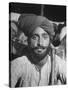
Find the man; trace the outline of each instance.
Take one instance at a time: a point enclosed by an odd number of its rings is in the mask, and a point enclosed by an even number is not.
[[[51,43],[52,37],[55,33],[54,32],[53,24],[51,23],[50,22],[47,18],[40,16],[34,15],[30,14],[32,15],[24,15],[26,16],[21,15],[18,22],[19,22],[19,26],[20,30],[21,30],[26,34],[24,35],[28,36],[28,49],[26,50],[26,54],[24,56],[17,58],[11,62],[11,87],[26,87],[39,86],[43,86],[52,84],[52,82],[50,82],[54,80],[51,80],[52,75],[52,71],[53,71],[52,65],[55,66],[54,69],[55,77],[57,78],[54,78],[55,84],[62,84],[60,83],[65,84],[66,82],[66,63],[65,61],[60,59],[56,54],[55,57],[55,64],[53,65],[52,63],[53,59],[50,53],[51,47]]]

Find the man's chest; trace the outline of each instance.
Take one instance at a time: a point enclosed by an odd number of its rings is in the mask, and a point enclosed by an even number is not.
[[[51,71],[51,67],[50,63],[46,63],[46,65],[44,65],[40,70],[34,65],[30,65],[32,66],[27,68],[29,69],[25,71],[27,71],[25,75],[24,74],[23,84],[21,84],[25,87],[26,86],[45,86],[49,84],[49,80]]]

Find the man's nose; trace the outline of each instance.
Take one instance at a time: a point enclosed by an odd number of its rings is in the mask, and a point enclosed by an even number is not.
[[[43,42],[41,38],[39,38],[38,41],[38,45],[41,46],[42,46]]]

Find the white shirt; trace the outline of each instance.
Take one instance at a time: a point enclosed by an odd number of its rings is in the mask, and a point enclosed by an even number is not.
[[[41,86],[45,86],[49,84],[49,80],[51,71],[51,59],[49,55],[48,54],[48,59],[46,63],[44,64],[40,71],[38,70],[37,66],[31,63],[26,56],[23,56],[18,58],[11,62],[11,87],[15,87],[18,81],[19,78],[20,80],[19,79],[20,84],[19,82],[20,85],[18,86],[26,87]],[[57,75],[59,72],[61,77],[63,76],[65,79],[66,75],[66,61],[65,60],[61,60],[61,58],[59,58],[56,54],[55,57],[55,62],[56,60],[55,68],[55,74]]]

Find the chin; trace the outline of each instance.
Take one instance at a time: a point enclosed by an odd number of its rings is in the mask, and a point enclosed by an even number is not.
[[[46,56],[46,51],[44,52],[40,52],[36,51],[34,52],[36,56],[41,57],[42,57]]]
[[[41,57],[45,57],[49,52],[49,47],[46,49],[41,51],[35,50],[34,51],[35,55],[41,58]]]

